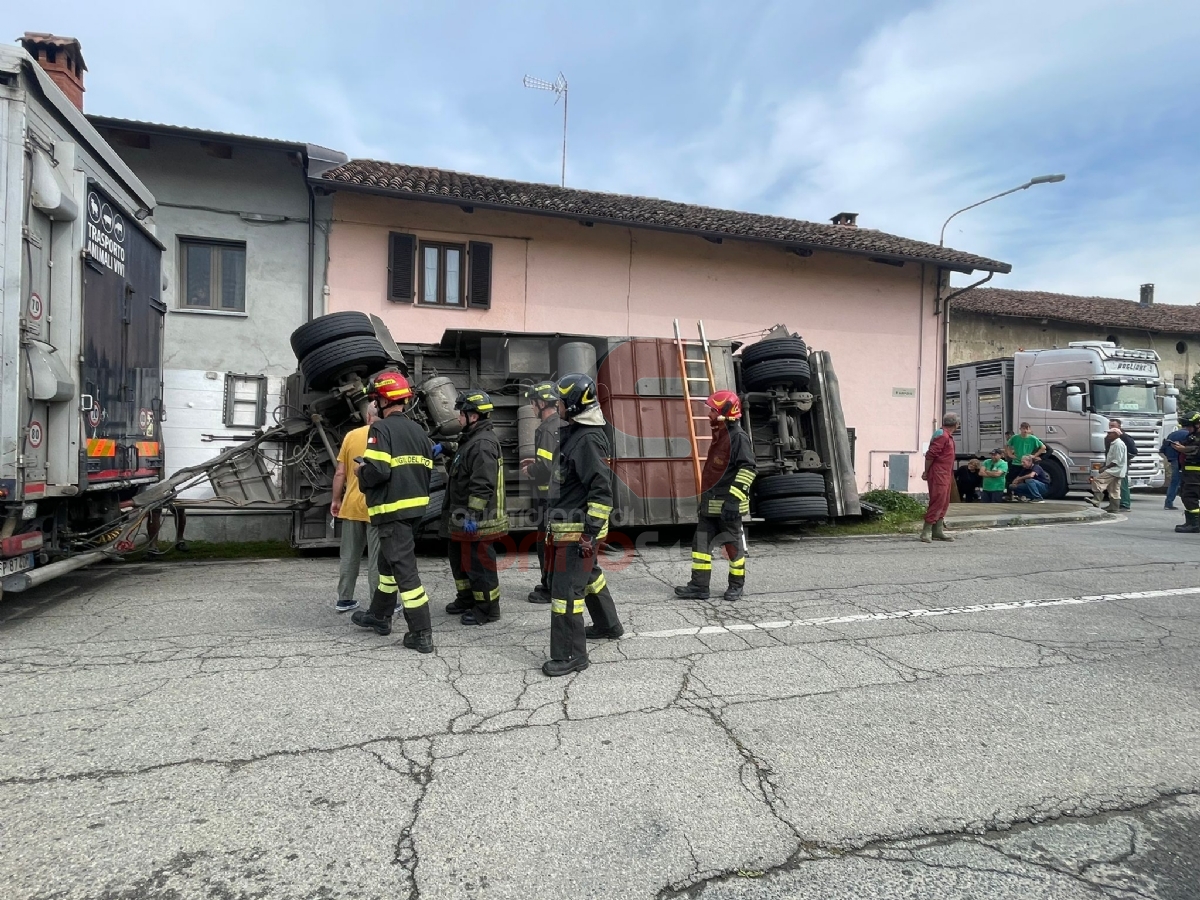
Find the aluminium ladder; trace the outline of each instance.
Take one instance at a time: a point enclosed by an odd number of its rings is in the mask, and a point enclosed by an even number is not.
[[[708,421],[707,411],[697,415],[694,409],[694,403],[704,401],[713,391],[715,385],[709,344],[706,337],[703,321],[697,321],[699,341],[687,341],[682,338],[679,320],[674,319],[675,342],[678,352],[683,394],[697,498],[702,493],[702,465],[708,454],[700,453],[700,441],[712,442],[711,435],[697,433],[696,421]],[[702,385],[703,392],[698,398],[693,390],[693,385]],[[703,365],[703,375],[695,374],[695,368]]]

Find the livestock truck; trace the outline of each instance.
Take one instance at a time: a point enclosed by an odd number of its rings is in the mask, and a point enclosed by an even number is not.
[[[699,337],[693,340],[451,330],[436,344],[396,344],[382,320],[353,311],[323,316],[299,328],[291,337],[300,368],[290,377],[273,426],[250,435],[204,464],[184,469],[128,498],[98,553],[108,556],[129,550],[143,527],[155,537],[157,512],[174,513],[176,541],[183,542],[188,513],[218,511],[227,515],[276,513],[293,517],[293,545],[304,548],[335,546],[340,524],[329,515],[335,459],[343,436],[364,421],[369,376],[387,366],[399,366],[415,385],[415,401],[406,412],[437,440],[452,447],[459,430],[454,401],[459,390],[479,387],[491,393],[505,467],[508,511],[515,530],[534,528],[531,486],[519,474],[519,461],[530,456],[536,423],[526,390],[537,381],[579,370],[595,374],[612,444],[615,481],[614,525],[628,529],[695,521],[700,470],[710,436],[703,401],[712,390],[735,389],[742,395],[759,470],[751,511],[759,519],[784,523],[858,515],[861,511],[854,475],[850,434],[843,420],[837,380],[828,353],[809,352],[802,339],[780,327],[735,356],[738,344]],[[5,590],[23,590],[81,563],[69,557],[44,572],[20,572],[4,580]],[[444,493],[445,469],[434,469],[425,530],[435,531]],[[196,486],[207,486],[209,498],[191,497]]]
[[[0,425],[0,576],[5,584],[27,581],[30,571],[66,561],[66,567],[102,558],[99,549],[113,543],[135,493],[162,477],[164,456],[159,431],[162,409],[161,355],[164,307],[160,299],[162,245],[142,222],[154,205],[151,194],[24,50],[0,46]]]
[[[945,411],[960,414],[961,424],[956,446],[961,459],[983,456],[1001,445],[1026,421],[1048,447],[1041,463],[1051,480],[1048,496],[1057,500],[1071,491],[1090,491],[1088,479],[1105,457],[1104,441],[1110,418],[1120,418],[1123,430],[1134,439],[1139,451],[1129,464],[1131,487],[1161,487],[1166,479],[1158,449],[1165,435],[1176,428],[1178,390],[1161,377],[1158,354],[1152,350],[1127,349],[1103,341],[1079,341],[1062,348],[1016,352],[1014,356],[949,366],[945,388]]]

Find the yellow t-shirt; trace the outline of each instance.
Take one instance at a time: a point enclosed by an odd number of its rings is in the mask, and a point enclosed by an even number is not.
[[[359,486],[357,475],[357,465],[354,461],[355,457],[362,457],[366,450],[369,426],[363,426],[348,433],[344,439],[338,455],[338,463],[344,466],[345,474],[345,491],[338,519],[368,522],[369,517],[365,498]]]

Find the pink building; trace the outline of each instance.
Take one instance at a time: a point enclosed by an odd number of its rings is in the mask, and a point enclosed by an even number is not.
[[[642,198],[502,180],[380,162],[351,161],[313,180],[318,191],[335,193],[329,247],[327,311],[357,310],[380,315],[400,342],[437,342],[449,328],[671,337],[675,317],[690,336],[701,318],[711,339],[740,336],[749,343],[778,322],[801,334],[812,348],[831,351],[840,381],[847,425],[857,430],[856,469],[860,488],[888,485],[888,456],[921,454],[940,416],[944,342],[937,292],[951,272],[1009,272],[1005,263],[856,226],[853,214],[840,214],[828,225]],[[919,462],[910,458],[909,491],[924,491]]]

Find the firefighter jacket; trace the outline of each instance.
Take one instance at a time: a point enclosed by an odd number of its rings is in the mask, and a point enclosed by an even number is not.
[[[558,542],[577,541],[583,533],[600,540],[606,536],[613,502],[613,474],[606,460],[610,454],[610,445],[603,426],[572,422],[561,434],[561,442],[549,492],[548,522],[551,539]]]
[[[555,470],[555,457],[559,447],[562,421],[557,412],[553,412],[538,424],[534,438],[536,453],[534,461],[528,468],[528,474],[535,487],[535,498],[544,503],[548,498],[551,480]]]
[[[1180,442],[1185,449],[1179,452],[1180,464],[1183,471],[1193,473],[1200,472],[1200,432],[1192,432],[1185,440]]]
[[[358,471],[359,484],[365,495],[371,524],[378,525],[390,522],[417,519],[425,515],[429,502],[429,483],[432,466],[432,442],[421,427],[399,412],[377,420],[370,428],[362,465]]]
[[[748,514],[750,487],[756,476],[756,465],[751,440],[736,421],[718,422],[713,429],[713,435],[702,475],[702,491],[699,515],[721,516],[723,508],[728,504],[731,515],[735,504],[738,517]]]
[[[455,540],[467,540],[491,538],[508,533],[503,462],[499,440],[490,419],[482,418],[461,436],[458,449],[450,465],[443,510],[443,522],[448,535]],[[464,532],[464,523],[468,515],[476,521],[478,529],[474,536]]]

